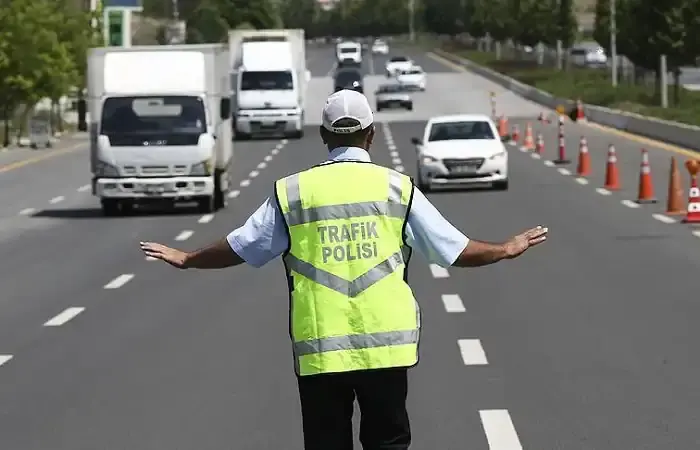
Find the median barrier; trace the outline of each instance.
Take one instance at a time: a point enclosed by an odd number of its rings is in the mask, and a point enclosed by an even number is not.
[[[657,140],[673,144],[700,152],[700,127],[676,122],[668,121],[624,111],[615,110],[595,105],[584,104],[585,114],[587,121]],[[558,98],[546,92],[540,90],[454,54],[438,49],[434,49],[433,53],[447,60],[460,65],[472,72],[502,86],[528,100],[554,110],[560,105],[564,105],[568,110],[576,106],[576,101],[569,99]]]

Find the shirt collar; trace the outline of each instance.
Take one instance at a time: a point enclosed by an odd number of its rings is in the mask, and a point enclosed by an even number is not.
[[[330,151],[328,159],[330,161],[353,161],[372,162],[369,153],[365,150],[361,148],[357,147],[338,147]]]

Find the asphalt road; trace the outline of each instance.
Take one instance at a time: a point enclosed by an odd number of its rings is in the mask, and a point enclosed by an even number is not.
[[[0,173],[0,287],[0,419],[0,447],[13,450],[174,449],[301,449],[300,417],[287,330],[287,295],[280,261],[258,270],[249,267],[209,272],[181,272],[141,257],[138,240],[154,240],[193,249],[220,237],[244,221],[271,192],[274,180],[318,162],[324,157],[313,114],[304,140],[237,142],[236,186],[228,209],[207,217],[187,211],[107,219],[100,216],[97,201],[78,189],[89,181],[87,153],[70,153]],[[595,171],[586,184],[511,146],[511,189],[506,192],[474,191],[430,193],[429,197],[451,221],[475,239],[499,240],[538,223],[550,227],[550,241],[520,259],[480,269],[439,271],[417,256],[411,267],[411,283],[423,309],[424,326],[420,365],[411,372],[410,408],[416,449],[477,450],[557,449],[568,450],[635,449],[688,449],[697,447],[700,362],[694,347],[700,336],[694,321],[700,314],[695,276],[700,268],[700,243],[687,226],[662,219],[663,204],[632,208],[621,202],[635,197],[640,142],[586,126],[567,123],[567,147],[573,160],[581,133],[587,137]],[[546,157],[556,154],[555,126],[535,124],[540,109],[468,73],[461,73],[419,52],[402,50],[429,71],[429,88],[418,101],[437,112],[489,112],[488,91],[497,91],[498,108],[523,128],[528,120],[546,137]],[[409,139],[421,132],[426,112],[378,116],[379,130],[372,153],[378,163],[414,173],[416,156]],[[310,89],[309,104],[320,104],[333,85],[320,90],[332,66],[332,49],[308,51],[315,89]],[[605,149],[610,142],[617,147],[623,183],[622,191],[601,196]],[[664,201],[669,152],[650,146],[653,172],[659,197]],[[364,67],[370,78],[386,58],[378,57]],[[19,216],[23,208],[36,210]]]

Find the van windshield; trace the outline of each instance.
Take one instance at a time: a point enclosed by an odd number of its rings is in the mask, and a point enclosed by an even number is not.
[[[345,54],[353,53],[357,53],[358,51],[359,50],[355,47],[346,47],[340,49],[340,53]]]
[[[100,133],[109,137],[111,146],[125,146],[148,145],[152,142],[158,142],[162,145],[196,145],[200,135],[207,132],[206,116],[204,103],[201,98],[192,96],[134,96],[132,97],[117,97],[107,98],[103,104]]]
[[[241,91],[260,90],[293,90],[293,78],[290,71],[244,71],[241,76]]]

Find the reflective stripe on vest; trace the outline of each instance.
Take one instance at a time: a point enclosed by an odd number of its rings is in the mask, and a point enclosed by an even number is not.
[[[420,313],[409,287],[403,279],[406,264],[410,257],[410,248],[403,245],[403,225],[407,217],[412,185],[406,176],[388,169],[370,165],[375,173],[380,168],[388,180],[388,189],[374,201],[342,202],[335,204],[316,204],[304,208],[300,184],[304,177],[297,173],[276,183],[277,196],[292,241],[298,239],[309,241],[312,236],[318,236],[316,221],[324,225],[332,223],[348,227],[357,225],[358,217],[370,220],[380,218],[380,228],[384,234],[394,229],[397,235],[379,242],[385,250],[396,244],[397,250],[371,266],[363,268],[361,275],[349,280],[318,266],[323,265],[319,256],[321,244],[306,244],[313,248],[307,256],[295,254],[290,241],[290,251],[283,257],[292,289],[292,313],[290,318],[297,374],[302,375],[388,367],[410,366],[417,362],[417,346],[419,339]],[[369,317],[367,327],[359,326],[363,332],[333,333],[333,323],[353,323],[355,308],[349,310],[347,320],[343,320],[343,306],[352,301],[359,301],[358,308]],[[294,321],[294,307],[299,305],[315,317],[301,317],[302,324],[297,327]],[[329,269],[340,265],[365,264],[369,261],[348,260],[329,265]],[[393,275],[389,280],[371,294],[367,294],[367,290]],[[329,312],[317,307],[328,302],[339,302],[331,305]],[[306,336],[295,336],[295,328],[308,331]],[[314,288],[313,284],[327,288],[335,294]],[[370,328],[387,321],[388,326],[379,326],[380,330]],[[390,218],[394,223],[381,222],[381,217]],[[317,321],[315,326],[308,326],[307,320]],[[316,258],[316,263],[308,262],[304,258]],[[319,166],[309,171],[320,170],[325,166]],[[363,175],[376,175],[369,171]],[[307,195],[306,204],[312,198]]]

